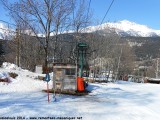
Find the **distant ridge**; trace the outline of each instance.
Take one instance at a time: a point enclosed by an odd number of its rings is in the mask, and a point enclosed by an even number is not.
[[[125,36],[142,37],[160,37],[160,30],[156,30],[148,27],[149,26],[139,24],[137,23],[126,20],[121,20],[123,21],[114,22],[110,22],[104,23],[100,25],[93,26],[89,26],[81,30],[84,33],[90,33],[98,31],[115,32],[119,35],[121,36]],[[0,40],[2,37],[2,35],[8,35],[6,34],[10,35],[9,34],[11,35],[10,29],[2,23],[0,23]],[[64,31],[64,33],[71,33],[75,32],[72,30],[68,30],[70,31]],[[44,37],[44,35],[40,33],[39,32],[38,36],[43,37]],[[54,33],[51,33],[51,36],[54,36]],[[13,36],[13,33],[12,34]]]
[[[96,32],[94,31],[103,30],[101,31],[106,30],[114,31],[119,35],[124,36],[128,36],[143,37],[155,37],[160,36],[160,30],[156,30],[148,27],[145,25],[138,24],[134,22],[131,22],[127,20],[122,20],[124,21],[112,22],[108,22],[101,25],[94,26],[90,26],[84,29],[86,30],[83,31],[88,32]]]

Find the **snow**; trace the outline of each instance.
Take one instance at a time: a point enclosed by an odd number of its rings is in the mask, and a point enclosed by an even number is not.
[[[117,81],[114,83],[90,83],[87,89],[91,91],[88,96],[74,96],[58,94],[56,96],[56,102],[53,98],[53,96],[51,93],[50,96],[51,100],[49,104],[47,101],[47,93],[42,92],[42,89],[46,89],[46,82],[41,81],[36,79],[39,74],[35,73],[25,70],[21,69],[15,65],[10,64],[5,62],[6,67],[0,68],[0,74],[4,73],[13,72],[17,73],[18,75],[12,82],[8,84],[0,83],[0,117],[14,117],[15,119],[19,116],[29,120],[33,117],[39,119],[43,117],[43,120],[48,119],[46,120],[55,119],[59,120],[63,118],[64,119],[69,120],[74,119],[79,120],[77,119],[88,120],[152,120],[156,120],[160,119],[160,108],[159,110],[160,104],[160,95],[158,91],[160,91],[160,86],[157,84],[148,84],[127,82],[121,81]],[[49,82],[50,88],[51,88],[53,82]]]
[[[151,37],[160,36],[160,30],[158,30],[152,29],[145,25],[137,24],[137,23],[126,20],[121,20],[123,21],[114,22],[110,22],[104,23],[100,25],[94,26],[90,26],[84,29],[83,32],[85,32],[89,33],[94,32],[100,30],[109,30],[114,31],[118,34],[122,36],[131,36],[146,37]]]
[[[160,81],[160,79],[158,78],[150,78],[150,80],[155,81]]]
[[[95,32],[101,30],[105,31],[107,30],[116,32],[119,35],[123,36],[127,36],[144,37],[155,37],[160,36],[160,30],[156,30],[148,27],[149,26],[139,24],[137,23],[126,20],[121,20],[123,21],[112,22],[102,23],[104,24],[93,26],[89,26],[80,30],[83,33],[90,33]],[[4,23],[0,23],[0,35],[3,35],[1,36],[0,37],[0,38],[11,35],[13,35],[13,32],[14,30],[10,28],[7,28],[5,24]],[[29,35],[35,36],[35,34],[30,30],[25,30],[24,32]],[[66,33],[74,33],[74,30],[69,30],[65,31],[61,32],[61,33],[65,34]],[[42,33],[41,33],[36,34],[40,37],[44,37],[46,36]],[[53,32],[51,32],[51,36],[53,36],[56,34]],[[58,33],[59,35],[60,33],[60,32]]]
[[[120,21],[116,23],[108,23],[108,26],[112,28],[115,28],[116,32],[123,32],[129,34],[131,36],[138,36],[147,37],[156,36],[160,36],[160,30],[155,30],[148,27],[147,26],[138,24],[134,22],[131,22],[127,20],[122,20],[124,21]]]
[[[15,34],[15,30],[12,28],[10,28],[12,27],[7,24],[3,22],[0,22],[0,39],[7,39],[5,38],[9,39]]]
[[[5,79],[5,78],[9,77],[8,73],[4,72],[2,72],[1,74],[0,72],[0,77],[1,79]]]

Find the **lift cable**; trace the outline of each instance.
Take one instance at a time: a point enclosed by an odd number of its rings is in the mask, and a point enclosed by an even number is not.
[[[105,14],[101,22],[101,25],[109,12],[114,2],[114,0],[112,0],[111,4],[110,5]]]
[[[8,21],[1,20],[0,21],[8,24],[8,25],[17,26],[15,24],[7,22]]]
[[[91,0],[89,2],[87,13],[87,20],[88,18],[89,12],[90,10]]]

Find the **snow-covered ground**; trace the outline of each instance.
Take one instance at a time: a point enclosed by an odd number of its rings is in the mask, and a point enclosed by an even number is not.
[[[42,92],[42,89],[46,89],[46,83],[42,81],[36,79],[38,74],[27,71],[17,67],[12,64],[6,64],[5,68],[0,68],[0,73],[14,72],[18,74],[18,76],[16,79],[12,79],[11,78],[12,82],[7,84],[0,82],[0,120],[4,117],[9,118],[14,118],[16,119],[22,117],[25,119],[49,120],[53,119],[58,120],[64,119],[65,120],[79,120],[77,119],[86,120],[159,120],[160,118],[159,113],[160,115],[160,95],[159,93],[160,89],[160,85],[156,84],[151,84],[135,83],[119,81],[115,83],[100,83],[102,84],[94,83],[89,83],[88,89],[92,92],[86,96],[56,95],[56,101],[54,101],[52,93],[51,95],[50,93],[51,101],[49,104],[47,101],[47,93]],[[50,87],[52,86],[52,82],[50,82]]]

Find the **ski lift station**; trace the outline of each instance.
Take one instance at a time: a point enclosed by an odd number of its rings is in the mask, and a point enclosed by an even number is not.
[[[73,91],[84,92],[86,84],[83,77],[83,72],[86,61],[86,54],[87,46],[89,46],[85,43],[79,43],[77,46],[76,54],[77,56],[77,64],[65,63],[53,63],[53,74],[54,72],[53,79],[53,89],[56,91]]]

